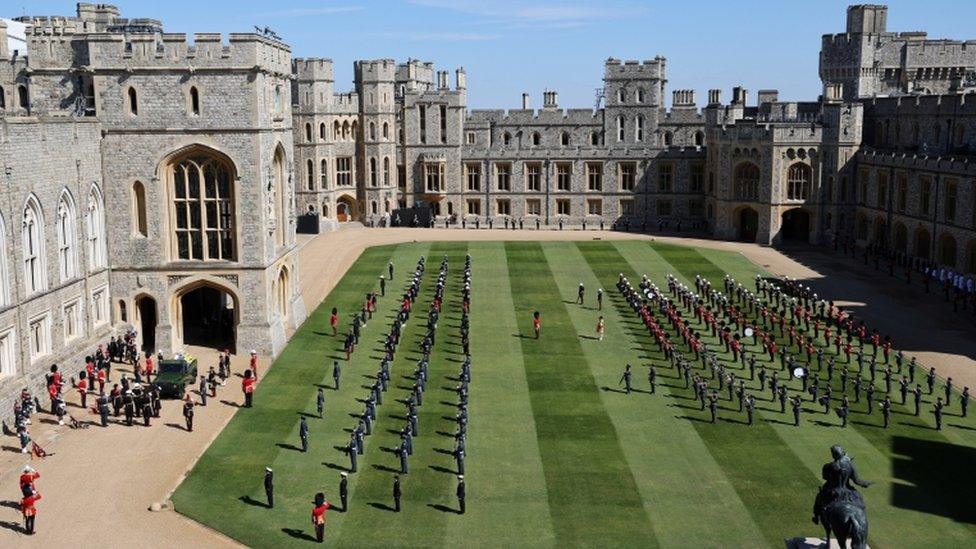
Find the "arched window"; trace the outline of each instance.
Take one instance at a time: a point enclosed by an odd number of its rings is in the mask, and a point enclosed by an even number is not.
[[[58,250],[60,281],[69,280],[77,276],[77,264],[75,243],[77,233],[75,223],[75,211],[73,199],[67,192],[63,192],[59,200],[57,211],[57,226]]]
[[[943,234],[940,239],[939,248],[939,262],[950,268],[955,268],[957,259],[957,246],[955,238],[949,234]]]
[[[23,214],[22,241],[25,287],[28,295],[44,290],[47,286],[45,262],[45,241],[43,229],[44,225],[42,211],[36,198],[32,195],[26,203]]]
[[[148,233],[145,188],[141,182],[137,181],[133,184],[132,190],[133,208],[132,217],[136,231],[142,236],[146,237]]]
[[[7,252],[9,245],[6,239],[6,229],[4,219],[0,215],[0,246],[3,246],[0,249],[0,306],[6,306],[10,304],[10,281],[7,260]]]
[[[19,105],[21,109],[30,110],[30,102],[28,90],[25,85],[18,85],[18,93]]]
[[[664,146],[668,147],[672,146],[673,142],[673,133],[669,131],[666,131],[663,136]]]
[[[569,146],[570,144],[570,136],[568,132],[564,131],[563,131],[560,136],[560,144],[563,146]]]
[[[504,132],[503,135],[503,144],[505,145],[509,145],[511,141],[511,136],[508,132]]]
[[[283,317],[287,315],[288,304],[290,296],[290,292],[288,272],[286,268],[282,268],[277,278],[275,286],[276,294],[275,292],[276,308],[277,312]]]
[[[277,246],[283,246],[286,242],[286,227],[287,222],[286,209],[286,188],[285,184],[286,180],[286,176],[285,167],[286,163],[285,154],[280,145],[274,155],[272,165],[272,174],[270,203],[271,207],[271,224],[274,229],[275,242]]]
[[[541,137],[539,133],[537,132],[533,132],[532,137],[532,142],[533,146],[539,146],[541,143]]]
[[[138,115],[138,101],[137,92],[134,87],[129,87],[127,91],[127,103],[128,113],[133,116]]]
[[[6,100],[4,87],[0,86],[0,110],[2,110],[6,108]]]
[[[323,201],[322,203],[321,210],[323,219],[324,218],[328,218],[330,212],[329,205],[327,201]]]
[[[327,139],[326,134],[326,124],[324,123],[320,123],[319,130],[319,136],[320,140],[324,141]]]
[[[758,192],[760,176],[760,168],[751,162],[745,162],[740,164],[735,168],[734,175],[734,188],[735,198],[739,200],[753,200],[758,198]]]
[[[127,308],[125,300],[119,300],[118,305],[119,303],[119,308],[120,320],[123,322],[127,322]]]
[[[328,189],[328,180],[327,176],[328,172],[327,161],[326,159],[322,159],[320,163],[320,185],[322,189]]]
[[[635,119],[635,142],[642,142],[644,134],[644,118],[642,115],[638,115]]]
[[[375,157],[370,157],[370,166],[369,171],[370,179],[370,183],[372,187],[376,187],[378,179],[377,170],[377,163]]]
[[[625,130],[626,132],[625,124],[625,120],[622,115],[617,117],[617,136],[618,142],[623,142],[625,139]]]
[[[376,215],[378,212],[378,203],[374,200],[375,201],[371,201],[371,214]]]
[[[274,101],[273,105],[275,114],[276,113],[281,115],[283,107],[282,96],[282,89],[280,85],[276,85],[274,88]]]
[[[312,136],[312,127],[310,123],[306,123],[305,126],[305,136],[306,142],[311,143],[313,139]]]
[[[88,196],[88,201],[86,219],[86,235],[89,269],[93,271],[107,266],[106,241],[103,198],[98,187],[92,186]]]
[[[173,255],[178,259],[189,260],[236,260],[234,217],[233,178],[232,169],[223,161],[212,155],[198,152],[181,158],[170,165],[169,174],[172,191],[172,202],[174,225]]]
[[[704,146],[704,133],[700,131],[697,131],[694,135],[694,141],[695,145],[699,147]]]
[[[195,86],[191,86],[189,93],[190,105],[190,111],[192,115],[198,116],[200,113],[200,104],[199,91]]]
[[[306,165],[306,180],[307,190],[311,191],[314,190],[314,164],[312,159],[308,159]]]
[[[618,90],[618,95],[617,99],[619,103],[625,103],[626,98],[626,94],[625,90],[622,88]]]
[[[598,146],[600,143],[600,137],[599,132],[595,131],[591,132],[590,139],[591,145],[594,146]]]
[[[383,161],[383,186],[390,186],[390,157],[385,157]]]
[[[389,124],[386,122],[383,123],[382,131],[382,135],[383,139],[389,139]]]
[[[640,103],[644,103],[645,99],[645,94],[643,89],[638,89],[636,93],[637,93],[637,102]]]
[[[342,136],[343,140],[348,140],[350,137],[350,126],[348,121],[344,121],[342,125]]]
[[[340,139],[341,137],[341,127],[339,121],[335,120],[333,127],[333,140],[336,141]]]
[[[795,163],[788,169],[787,186],[787,200],[804,200],[809,199],[812,174],[810,167],[802,163]]]
[[[370,121],[369,126],[369,131],[370,141],[375,141],[376,139],[376,130],[375,123]]]

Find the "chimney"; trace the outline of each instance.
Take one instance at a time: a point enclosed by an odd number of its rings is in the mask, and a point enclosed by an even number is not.
[[[708,105],[717,105],[721,104],[721,89],[710,89],[708,92]]]
[[[778,90],[771,89],[769,90],[760,90],[757,95],[758,105],[762,105],[768,103],[772,103],[778,101]]]
[[[747,94],[747,90],[742,87],[738,86],[733,88],[732,92],[733,94],[732,104],[735,104],[745,106],[746,102]]]
[[[456,82],[456,87],[458,90],[462,90],[466,89],[466,75],[465,71],[462,66],[455,70]]]
[[[9,54],[7,32],[7,23],[0,19],[0,60],[5,60],[9,59]]]
[[[544,92],[543,97],[544,97],[543,108],[552,109],[558,108],[558,96],[557,92],[548,90]]]
[[[528,93],[522,93],[522,107],[520,107],[524,110],[528,110],[530,107],[530,98],[529,100],[530,94]]]
[[[824,100],[828,103],[836,103],[841,102],[843,95],[843,83],[829,83],[825,85],[824,96]]]
[[[448,75],[447,71],[437,71],[438,79],[438,89],[443,90],[448,89]]]

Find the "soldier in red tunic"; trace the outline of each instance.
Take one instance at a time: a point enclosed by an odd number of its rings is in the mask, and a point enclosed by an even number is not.
[[[24,517],[24,526],[25,530],[28,535],[33,535],[34,532],[36,513],[35,503],[43,497],[38,492],[34,492],[30,495],[24,497],[21,501],[21,510]]]
[[[19,480],[22,496],[25,497],[37,491],[36,490],[35,482],[41,475],[29,466],[25,466]]]
[[[330,504],[326,501],[323,493],[320,492],[315,495],[314,505],[311,516],[312,523],[314,527],[317,541],[321,544],[324,540],[324,537],[326,521],[326,511],[330,508]]]
[[[252,375],[252,370],[246,370],[244,376],[242,383],[242,389],[245,399],[245,407],[249,408],[252,407],[252,397],[254,390],[255,379]]]

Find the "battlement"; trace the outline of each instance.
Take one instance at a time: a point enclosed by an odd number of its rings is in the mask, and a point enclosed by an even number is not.
[[[495,109],[474,109],[468,111],[466,121],[473,123],[493,123],[500,126],[510,125],[514,126],[523,125],[584,125],[603,124],[598,118],[598,113],[589,109],[570,109],[544,108],[542,109],[511,109],[507,110]]]
[[[292,72],[298,81],[318,81],[333,82],[334,75],[333,68],[333,61],[329,58],[296,58],[292,60]]]
[[[662,56],[658,56],[653,59],[641,61],[631,60],[623,61],[613,58],[608,58],[605,63],[604,81],[617,80],[648,79],[665,79],[665,74],[666,58]]]
[[[860,5],[852,5],[847,8],[846,28],[848,33],[855,33],[876,34],[885,32],[886,28],[887,10],[887,6],[874,4],[864,4]]]
[[[434,85],[434,64],[431,62],[424,62],[410,58],[407,62],[399,64],[396,69],[396,82],[421,82]]]
[[[866,102],[866,111],[875,117],[882,116],[907,116],[911,115],[956,117],[961,116],[976,116],[976,93],[963,94],[925,95],[887,97],[879,97],[873,98]]]
[[[354,69],[356,80],[360,82],[382,82],[393,83],[396,79],[397,66],[395,59],[379,59],[377,60],[360,60],[355,62]]]
[[[93,33],[86,37],[92,69],[115,70],[127,70],[169,68],[188,65],[194,68],[249,68],[260,69],[279,74],[291,74],[290,49],[286,44],[262,35],[250,33],[229,33],[226,45],[220,33],[194,33],[192,43],[187,40],[187,35],[178,33],[123,35],[115,33]]]
[[[695,107],[695,91],[691,89],[683,89],[681,90],[672,90],[672,107]]]
[[[976,176],[976,164],[965,157],[941,156],[932,156],[921,154],[881,151],[863,147],[857,153],[857,158],[861,162],[898,169],[915,170],[933,172],[949,172],[969,176]]]

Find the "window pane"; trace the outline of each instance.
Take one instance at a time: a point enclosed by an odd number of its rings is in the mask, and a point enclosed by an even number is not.
[[[183,199],[186,197],[185,184],[185,175],[184,170],[182,166],[177,166],[174,171],[175,187],[175,195],[177,199]]]
[[[188,228],[187,222],[187,218],[186,205],[183,203],[178,203],[175,208],[176,212],[176,225],[178,229],[184,229]]]
[[[199,183],[199,172],[195,167],[191,167],[188,171],[188,196],[191,198],[195,198],[199,197],[200,193]]]
[[[217,203],[213,201],[209,201],[205,203],[206,213],[206,228],[214,228],[218,227],[218,216]]]
[[[200,232],[191,232],[192,246],[192,259],[203,259],[202,238]]]
[[[200,213],[200,209],[199,204],[193,203],[188,204],[190,218],[190,228],[199,229],[201,225]]]
[[[188,246],[189,237],[188,233],[182,232],[177,233],[178,243],[178,254],[181,259],[189,259],[189,244]]]
[[[218,245],[218,233],[215,231],[206,231],[207,238],[208,254],[207,259],[219,259],[220,257]]]

